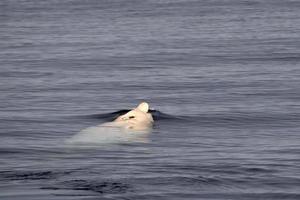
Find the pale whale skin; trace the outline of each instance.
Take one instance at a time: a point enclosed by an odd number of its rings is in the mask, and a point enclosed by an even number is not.
[[[125,114],[120,116],[116,119],[113,121],[120,124],[118,125],[123,125],[125,129],[138,130],[142,130],[150,128],[153,125],[154,121],[151,114],[147,112],[149,111],[149,105],[145,102],[139,104],[138,107],[132,110]]]
[[[68,144],[76,144],[80,143],[84,144],[91,143],[109,143],[132,142],[148,142],[147,135],[151,132],[154,121],[151,114],[148,113],[149,109],[149,105],[145,102],[143,102],[136,107],[125,114],[118,117],[113,121],[101,124],[97,126],[93,126],[82,130],[76,135],[67,141]]]

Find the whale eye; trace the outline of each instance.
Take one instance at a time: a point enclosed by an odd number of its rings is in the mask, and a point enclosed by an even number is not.
[[[129,119],[131,119],[135,118],[135,116],[129,116]]]

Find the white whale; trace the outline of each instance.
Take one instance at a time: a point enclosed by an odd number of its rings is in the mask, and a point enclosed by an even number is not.
[[[154,121],[152,116],[149,112],[149,104],[145,102],[142,102],[135,108],[125,114],[118,117],[113,121],[101,124],[97,126],[93,126],[82,130],[76,135],[67,141],[67,143],[72,144],[76,144],[80,143],[85,144],[109,143],[132,142],[147,142],[147,136],[151,131]]]
[[[121,124],[119,125],[124,126],[125,129],[129,129],[138,131],[141,130],[146,130],[152,127],[154,121],[151,114],[149,112],[148,114],[149,108],[149,107],[148,103],[144,102],[141,102],[137,107],[125,114],[121,116],[114,120],[113,124]]]

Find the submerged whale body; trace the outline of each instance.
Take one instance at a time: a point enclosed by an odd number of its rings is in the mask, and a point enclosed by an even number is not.
[[[152,115],[148,112],[149,110],[149,104],[145,102],[142,102],[135,108],[124,114],[119,116],[111,122],[104,123],[97,126],[87,127],[89,128],[84,129],[68,141],[68,143],[109,143],[128,142],[133,141],[146,142],[147,139],[146,135],[150,132],[154,122]]]

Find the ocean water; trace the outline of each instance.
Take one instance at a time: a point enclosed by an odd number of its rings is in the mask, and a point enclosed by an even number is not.
[[[0,200],[117,199],[160,199],[164,200],[189,199],[300,199],[300,2],[296,0],[255,0],[251,1],[229,0],[196,1],[192,0],[63,0],[5,0],[0,2]],[[155,121],[152,132],[146,135],[140,140],[93,145],[67,145],[65,141],[77,134],[80,130],[112,120],[125,110],[133,108],[141,101],[146,101],[150,104]]]

